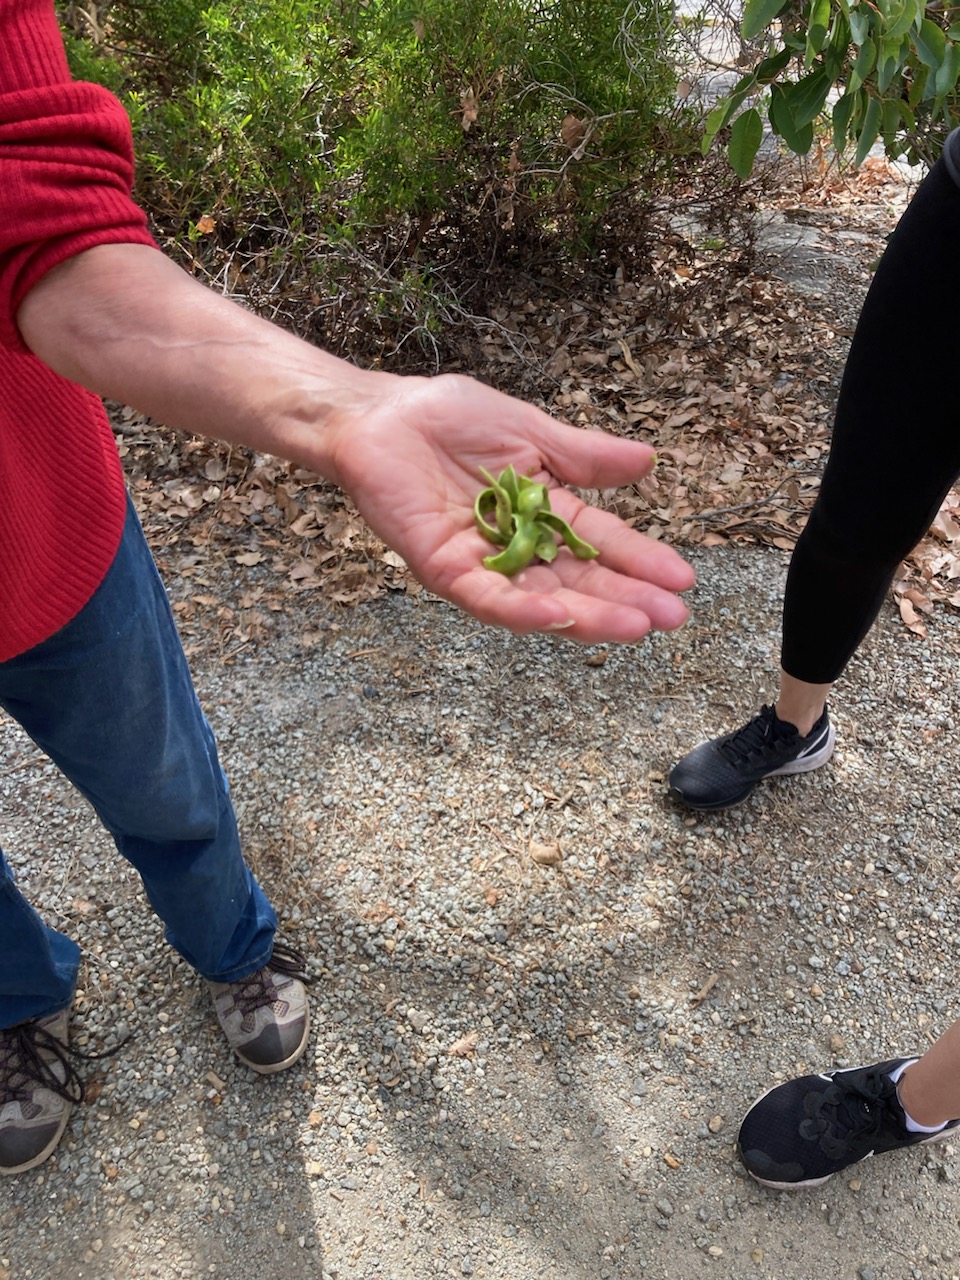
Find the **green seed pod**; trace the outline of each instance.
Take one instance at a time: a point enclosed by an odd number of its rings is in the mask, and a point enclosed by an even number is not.
[[[549,563],[556,559],[559,550],[556,534],[575,557],[586,560],[598,556],[597,549],[578,537],[567,522],[551,510],[548,485],[522,475],[518,477],[511,464],[496,479],[481,467],[481,472],[490,485],[481,491],[473,505],[476,525],[487,540],[504,549],[500,554],[484,557],[484,567],[512,576],[536,559]]]
[[[537,524],[540,531],[535,550],[536,557],[547,563],[553,562],[558,553],[558,547],[553,531],[544,527],[538,520]]]
[[[523,522],[518,524],[517,530],[506,549],[498,555],[484,557],[483,562],[485,567],[512,577],[528,566],[537,554],[537,544],[542,532],[534,522]]]
[[[576,558],[585,560],[597,557],[599,553],[597,549],[587,542],[579,538],[565,520],[554,512],[550,511],[541,513],[538,517],[540,523],[559,533],[564,543]]]
[[[509,543],[510,537],[502,533],[498,527],[491,524],[486,517],[497,512],[497,502],[494,488],[488,488],[481,491],[478,495],[474,505],[474,514],[476,526],[485,538],[496,545],[505,546]]]

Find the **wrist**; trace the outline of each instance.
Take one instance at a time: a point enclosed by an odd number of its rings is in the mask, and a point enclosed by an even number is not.
[[[396,375],[362,369],[321,350],[307,346],[306,369],[292,371],[289,379],[281,378],[268,404],[262,409],[262,430],[257,433],[263,441],[253,446],[305,466],[349,491],[358,450],[371,445],[359,443],[363,427],[390,401],[400,396],[404,379]]]

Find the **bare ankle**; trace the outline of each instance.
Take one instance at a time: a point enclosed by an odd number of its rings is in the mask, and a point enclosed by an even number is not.
[[[952,1117],[941,1115],[935,1104],[932,1108],[929,1102],[923,1097],[923,1093],[915,1087],[916,1076],[911,1076],[912,1068],[908,1067],[897,1082],[897,1093],[901,1106],[905,1112],[917,1125],[930,1128],[947,1123]]]
[[[820,704],[819,708],[812,709],[799,709],[783,707],[780,701],[774,706],[777,717],[783,722],[795,726],[801,737],[807,737],[822,715],[825,703]]]

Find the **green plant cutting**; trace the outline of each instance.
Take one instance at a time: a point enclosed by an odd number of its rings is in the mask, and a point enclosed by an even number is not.
[[[597,549],[576,535],[568,523],[551,509],[548,486],[516,473],[511,464],[496,479],[481,467],[481,474],[490,484],[477,495],[474,507],[475,522],[483,536],[502,549],[499,553],[484,557],[483,564],[487,568],[511,577],[525,568],[535,559],[550,563],[558,554],[560,545],[557,538],[579,559],[588,560],[599,554]]]

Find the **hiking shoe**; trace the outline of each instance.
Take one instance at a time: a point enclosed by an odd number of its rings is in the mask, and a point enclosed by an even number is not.
[[[756,1101],[744,1117],[738,1138],[738,1153],[751,1175],[763,1185],[782,1190],[818,1186],[836,1173],[872,1155],[948,1138],[960,1125],[960,1120],[953,1120],[932,1134],[908,1132],[891,1072],[915,1059],[897,1058],[869,1066],[805,1076],[775,1087]]]
[[[779,719],[772,707],[764,706],[755,718],[734,732],[699,745],[676,764],[669,775],[669,786],[672,794],[688,807],[701,810],[715,810],[738,804],[748,797],[760,781],[767,777],[809,772],[826,763],[834,751],[835,731],[829,720],[826,708],[808,735],[802,737],[794,726]]]
[[[305,990],[304,957],[293,949],[276,944],[269,963],[252,975],[232,983],[208,982],[219,1021],[230,1045],[241,1061],[258,1073],[269,1074],[281,1071],[295,1063],[305,1050],[309,1031],[309,1012]]]
[[[0,1031],[0,1174],[17,1174],[38,1166],[55,1150],[65,1130],[73,1105],[82,1100],[83,1086],[68,1057],[68,1008],[46,1018],[30,1020]]]

